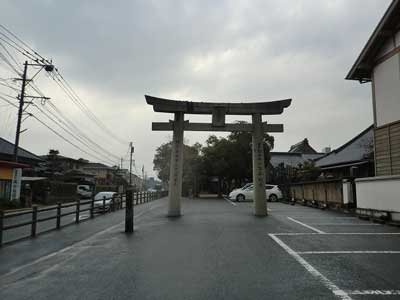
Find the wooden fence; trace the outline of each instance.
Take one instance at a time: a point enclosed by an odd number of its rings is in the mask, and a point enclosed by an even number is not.
[[[104,198],[96,201],[92,199],[83,201],[79,200],[69,203],[62,203],[60,202],[56,205],[40,208],[35,205],[31,209],[18,212],[5,214],[4,211],[0,210],[0,248],[4,242],[3,239],[5,231],[10,231],[14,229],[22,230],[24,231],[14,238],[6,240],[6,243],[28,237],[34,237],[39,233],[38,228],[38,224],[54,220],[52,224],[47,224],[46,228],[41,232],[46,232],[52,230],[59,229],[67,225],[83,222],[81,213],[88,212],[87,220],[96,216],[122,209],[126,207],[126,194],[116,194],[111,198]],[[167,192],[138,192],[131,193],[132,205],[137,205],[155,200],[160,198],[166,196]],[[73,221],[63,225],[62,218],[69,216],[74,216]]]
[[[331,180],[297,183],[290,185],[290,198],[292,201],[301,202],[307,205],[312,205],[321,207],[340,208],[344,208],[343,188],[343,184],[341,179],[337,179]]]

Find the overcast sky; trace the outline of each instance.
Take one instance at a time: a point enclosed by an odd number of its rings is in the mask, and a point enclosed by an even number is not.
[[[231,102],[254,102],[293,98],[292,105],[280,116],[264,117],[265,121],[285,124],[285,133],[275,135],[275,151],[287,151],[291,145],[307,137],[316,151],[328,146],[336,148],[373,123],[370,84],[362,85],[344,78],[389,4],[390,0],[225,1],[51,1],[1,0],[0,21],[46,58],[51,58],[60,72],[90,109],[117,135],[127,142],[133,141],[135,148],[134,158],[139,173],[144,163],[148,175],[154,175],[152,161],[156,147],[172,138],[169,132],[151,132],[151,122],[171,119],[172,115],[156,113],[145,103],[144,94],[174,99]],[[118,156],[127,158],[128,145],[115,142],[90,122],[73,104],[51,78],[43,72],[35,78],[37,86],[78,126],[100,144]],[[39,155],[47,153],[49,149],[58,149],[62,155],[95,160],[66,143],[31,117],[24,122],[24,128],[30,128],[21,136],[21,145]],[[16,109],[0,101],[0,136],[14,141]],[[210,133],[186,132],[185,137],[189,143],[203,142]],[[10,78],[3,63],[0,67],[0,78]],[[35,108],[31,106],[30,111],[51,125]],[[211,118],[188,116],[191,120],[204,121]],[[17,92],[1,89],[11,95]],[[244,119],[238,116],[230,120]],[[55,126],[51,127],[64,134]]]

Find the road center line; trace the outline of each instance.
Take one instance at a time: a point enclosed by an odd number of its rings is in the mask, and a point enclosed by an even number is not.
[[[273,234],[268,235],[279,245],[291,256],[307,270],[310,274],[316,278],[327,288],[332,291],[334,295],[344,300],[349,300],[353,299],[343,290],[342,290],[326,277],[322,274],[316,269],[297,253],[291,248],[281,240]]]
[[[364,251],[307,251],[297,252],[298,254],[305,255],[324,254],[400,254],[400,251],[374,251],[366,250]]]
[[[286,217],[293,222],[297,223],[303,226],[316,232],[320,234],[325,234],[325,232],[311,226],[297,220],[293,218],[289,217]]]

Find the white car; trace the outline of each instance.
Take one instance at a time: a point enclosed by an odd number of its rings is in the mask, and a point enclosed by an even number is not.
[[[244,201],[253,201],[254,195],[254,185],[252,184],[248,184],[243,187],[239,189],[236,189],[231,192],[228,197],[231,200],[235,200],[239,202]],[[278,200],[282,198],[282,193],[278,186],[276,185],[271,185],[267,184],[265,185],[266,191],[266,200],[273,202]]]
[[[77,194],[78,194],[80,198],[91,198],[93,194],[91,189],[89,185],[78,185],[77,188]]]
[[[104,191],[105,192],[100,192],[95,195],[94,200],[94,208],[97,209],[103,210],[103,206],[104,206],[104,210],[109,210],[113,199],[113,196],[118,193],[114,192]]]

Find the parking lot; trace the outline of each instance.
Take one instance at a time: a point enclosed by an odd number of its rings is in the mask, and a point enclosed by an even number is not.
[[[269,233],[268,236],[278,244],[282,249],[302,266],[310,274],[340,299],[375,299],[381,296],[400,296],[400,277],[396,275],[400,264],[400,233],[398,228],[383,225],[361,220],[351,215],[340,215],[332,212],[324,213],[312,208],[297,207],[281,216],[298,225],[299,232],[285,232]]]

